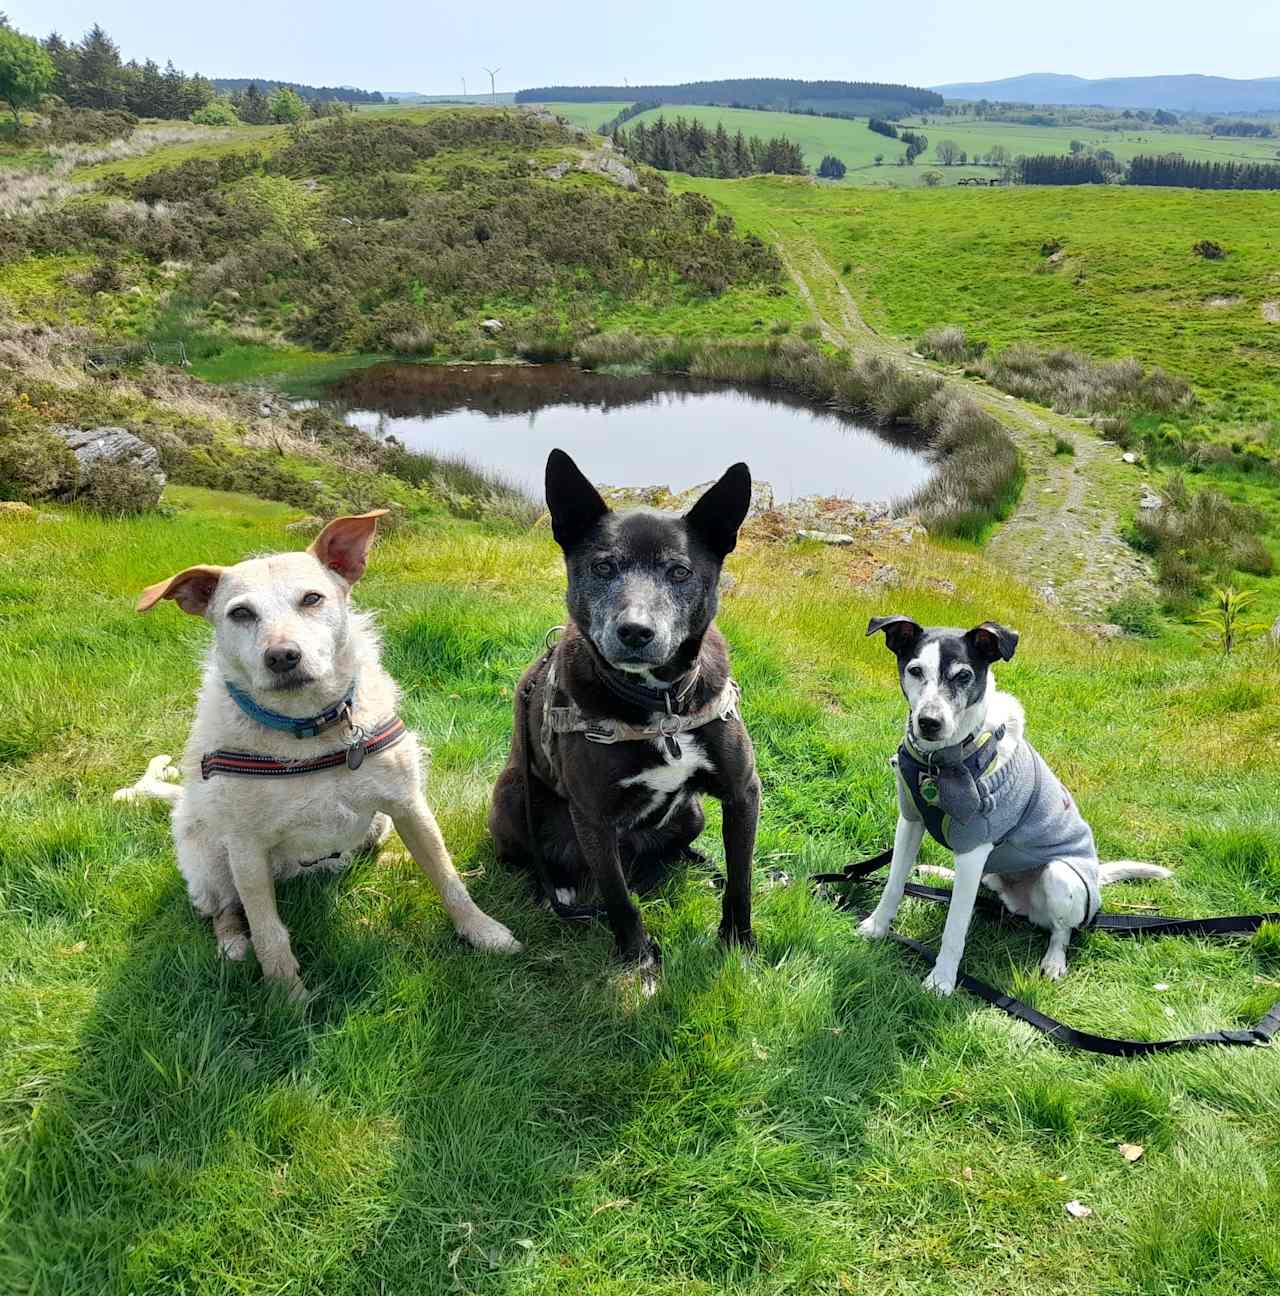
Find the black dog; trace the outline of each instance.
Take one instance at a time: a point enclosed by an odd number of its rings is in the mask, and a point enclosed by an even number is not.
[[[707,792],[722,801],[727,875],[720,935],[726,942],[751,945],[751,868],[761,792],[751,743],[738,711],[725,642],[714,625],[721,568],[750,506],[751,480],[746,464],[733,465],[684,517],[648,508],[614,514],[568,455],[553,449],[546,466],[546,495],[554,536],[566,555],[570,623],[559,642],[524,674],[517,694],[511,753],[496,786],[488,823],[502,860],[535,869],[548,900],[564,917],[590,914],[572,903],[594,877],[621,956],[652,970],[658,959],[627,886],[656,883],[671,860],[698,857],[690,847],[705,825],[700,795]]]

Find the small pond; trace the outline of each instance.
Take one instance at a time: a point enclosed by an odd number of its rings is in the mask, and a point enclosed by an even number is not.
[[[668,485],[674,492],[716,477],[732,462],[746,460],[757,480],[769,481],[779,502],[805,495],[831,495],[860,500],[894,499],[910,493],[931,475],[930,461],[900,440],[780,393],[713,382],[650,375],[624,376],[587,372],[570,365],[438,365],[382,364],[350,373],[329,388],[324,401],[337,404],[348,422],[379,436],[393,436],[409,449],[464,458],[474,465],[495,470],[541,499],[546,454],[557,445],[573,456],[593,482],[625,486]]]

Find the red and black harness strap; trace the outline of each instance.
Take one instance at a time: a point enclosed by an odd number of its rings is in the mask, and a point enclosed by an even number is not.
[[[1036,1029],[1058,1044],[1114,1057],[1133,1057],[1205,1045],[1261,1045],[1270,1043],[1280,1031],[1280,1000],[1252,1028],[1237,1030],[1224,1029],[1175,1039],[1140,1041],[1101,1036],[1074,1028],[967,974],[960,975],[957,984],[993,1006]],[[1089,928],[1119,936],[1147,934],[1153,935],[1226,936],[1256,932],[1264,923],[1280,923],[1280,913],[1183,919],[1157,915],[1098,915]],[[868,860],[846,866],[843,872],[813,875],[809,880],[840,908],[859,911],[848,891],[831,890],[860,882],[892,860],[891,848]],[[909,883],[905,889],[907,895],[934,902],[950,903],[950,891]],[[931,967],[936,957],[926,946],[892,931],[890,937]],[[997,899],[980,895],[977,907],[1002,920],[1011,918]]]
[[[352,754],[356,747],[351,744],[308,760],[286,761],[265,754],[221,749],[206,753],[201,760],[202,779],[207,780],[217,775],[226,775],[275,778],[297,776],[341,767],[356,768],[364,756],[372,756],[395,746],[408,732],[402,720],[393,716],[357,740],[361,758],[353,763]]]

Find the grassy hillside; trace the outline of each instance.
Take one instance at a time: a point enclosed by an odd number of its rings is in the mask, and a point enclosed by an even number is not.
[[[1226,413],[1241,418],[1270,418],[1280,404],[1280,323],[1265,320],[1262,306],[1280,297],[1276,266],[1280,247],[1279,204],[1274,195],[1119,187],[1011,188],[990,191],[845,193],[833,188],[777,179],[719,182],[678,178],[678,188],[697,186],[750,227],[802,233],[817,241],[837,264],[849,263],[848,284],[871,323],[892,334],[910,339],[936,323],[957,323],[996,346],[1020,340],[1070,346],[1099,357],[1131,354],[1183,374]],[[1191,251],[1200,238],[1215,241],[1228,251],[1223,260],[1206,260]],[[1040,248],[1056,239],[1065,257],[1052,265]]]
[[[1113,891],[1110,903],[1206,914],[1280,907],[1276,670],[1258,657],[1229,665],[1176,643],[1099,647],[1056,624],[980,557],[938,548],[892,552],[901,587],[868,593],[863,555],[747,543],[729,562],[737,582],[722,611],[765,784],[754,959],[722,955],[712,938],[718,899],[694,870],[644,904],[666,960],[659,995],[645,1002],[610,967],[604,929],[564,925],[529,906],[525,883],[497,868],[483,830],[486,794],[507,745],[512,683],[562,612],[562,564],[547,534],[435,519],[380,541],[358,599],[377,610],[409,719],[433,750],[430,795],[474,893],[529,944],[517,962],[481,958],[457,946],[439,905],[396,845],[339,879],[307,879],[282,891],[282,912],[318,997],[303,1016],[272,999],[250,965],[221,965],[181,891],[162,808],[113,806],[110,791],[185,736],[205,629],[168,605],[145,620],[131,610],[139,587],[182,565],[293,545],[283,506],[176,488],[173,515],[113,523],[58,509],[56,524],[0,518],[0,603],[8,661],[0,691],[0,1288],[17,1292],[576,1293],[991,1292],[1270,1294],[1280,1280],[1280,1110],[1270,1053],[1237,1049],[1118,1064],[1063,1052],[962,995],[944,1004],[924,997],[903,953],[856,943],[850,919],[809,898],[802,877],[882,846],[894,822],[887,761],[902,720],[890,656],[860,633],[868,615],[905,605],[926,620],[1006,619],[1025,635],[1002,679],[1026,702],[1033,737],[1075,791],[1107,854],[1155,859],[1176,870],[1172,884]],[[1235,942],[1081,940],[1065,983],[1035,982],[1041,939],[976,923],[969,967],[1091,1029],[1158,1037],[1254,1019],[1280,991],[1275,937]],[[936,943],[942,912],[907,902],[904,928]],[[1146,1148],[1136,1165],[1120,1157],[1120,1141]],[[1063,1210],[1070,1199],[1095,1211],[1083,1222]]]

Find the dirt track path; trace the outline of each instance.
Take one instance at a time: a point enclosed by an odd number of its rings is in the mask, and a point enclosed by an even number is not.
[[[1136,588],[1150,591],[1152,584],[1149,566],[1119,536],[1117,521],[1121,512],[1133,506],[1141,492],[1142,470],[1122,462],[1119,449],[1101,439],[1088,423],[1013,398],[952,368],[931,364],[868,326],[843,280],[812,241],[798,234],[784,236],[776,229],[771,232],[783,263],[827,342],[855,352],[876,351],[917,370],[942,372],[1006,427],[1021,451],[1027,478],[1018,508],[989,541],[986,551],[1053,604],[1090,621],[1104,620],[1106,609],[1122,594]],[[1059,438],[1074,446],[1074,454],[1056,453]]]

